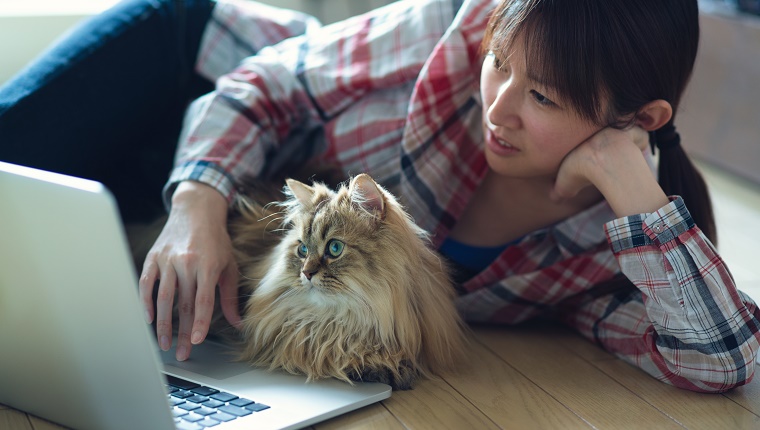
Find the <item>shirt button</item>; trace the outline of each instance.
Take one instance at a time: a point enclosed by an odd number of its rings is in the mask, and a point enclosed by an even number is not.
[[[664,224],[660,222],[656,222],[652,227],[652,230],[657,233],[662,233],[665,229],[665,228]]]

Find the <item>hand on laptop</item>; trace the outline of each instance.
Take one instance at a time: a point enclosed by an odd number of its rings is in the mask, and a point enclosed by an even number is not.
[[[162,350],[170,349],[172,341],[172,312],[176,295],[179,314],[179,329],[176,359],[182,361],[188,358],[193,344],[200,344],[207,335],[214,308],[215,287],[219,285],[221,306],[226,319],[234,326],[239,326],[241,320],[238,309],[237,289],[238,271],[232,252],[232,246],[226,226],[227,216],[227,201],[216,190],[201,183],[186,181],[178,186],[172,198],[172,207],[166,224],[147,256],[139,282],[140,297],[145,306],[147,323],[151,323],[156,320],[158,344]],[[154,310],[153,291],[158,280],[158,297]]]

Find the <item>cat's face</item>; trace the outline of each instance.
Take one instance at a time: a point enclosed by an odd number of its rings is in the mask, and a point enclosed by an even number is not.
[[[289,278],[287,283],[292,289],[313,295],[315,300],[334,298],[340,296],[351,297],[366,302],[372,294],[371,278],[380,276],[377,262],[390,234],[382,221],[388,208],[383,195],[372,180],[360,178],[353,181],[349,187],[344,187],[335,192],[319,184],[310,186],[294,181],[288,183],[293,195],[288,210],[288,219],[292,227],[279,247],[281,255],[282,274]]]
[[[346,289],[347,273],[361,269],[362,249],[364,241],[348,228],[352,223],[351,214],[338,212],[331,208],[330,202],[326,202],[316,213],[304,213],[299,216],[290,235],[289,270],[298,275],[301,286],[307,289],[315,288],[322,293],[334,294]]]

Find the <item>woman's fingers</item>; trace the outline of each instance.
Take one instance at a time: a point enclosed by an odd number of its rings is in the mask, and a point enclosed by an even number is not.
[[[153,321],[155,312],[156,330],[159,347],[166,352],[172,345],[173,314],[176,310],[179,320],[176,359],[182,361],[189,357],[192,345],[201,343],[207,336],[214,311],[215,297],[215,290],[219,284],[224,314],[233,325],[238,326],[240,319],[237,307],[237,268],[231,255],[220,263],[202,262],[191,253],[160,260],[159,256],[150,255],[146,260],[139,283],[140,298],[145,308],[145,318],[149,323]],[[157,278],[159,279],[157,295],[154,303],[153,294]],[[218,267],[227,267],[223,272]]]
[[[156,329],[159,346],[162,350],[166,351],[171,348],[172,340],[172,313],[175,293],[177,285],[177,276],[173,267],[167,265],[161,270],[161,274],[156,303],[157,312],[156,323]]]
[[[193,344],[200,344],[207,335],[214,310],[215,287],[221,282],[219,270],[198,268],[198,265],[185,260],[172,263],[166,262],[162,269],[152,258],[146,261],[140,281],[140,295],[146,309],[146,318],[152,319],[153,301],[153,286],[159,273],[161,274],[155,306],[156,314],[156,327],[158,342],[161,349],[165,351],[171,349],[172,341],[173,315],[176,299],[176,311],[179,319],[177,348],[175,356],[177,360],[184,361],[189,357]]]
[[[143,266],[142,274],[138,282],[140,299],[144,307],[145,317],[146,323],[150,324],[153,322],[155,310],[153,300],[153,292],[159,273],[158,266],[155,261],[154,257],[148,256]]]
[[[215,297],[215,291],[219,276],[219,270],[212,269],[198,273],[198,287],[194,298],[195,310],[190,340],[192,344],[201,344],[207,335],[213,314]]]
[[[184,267],[178,271],[179,286],[178,291],[177,304],[179,320],[178,335],[178,343],[175,356],[178,361],[184,361],[189,357],[192,346],[190,341],[191,337],[191,332],[195,311],[196,277],[194,267]]]

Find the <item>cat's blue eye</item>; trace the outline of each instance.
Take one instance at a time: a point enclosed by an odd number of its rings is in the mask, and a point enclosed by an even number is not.
[[[304,258],[306,257],[308,253],[308,249],[306,245],[303,243],[299,243],[297,250],[298,255],[302,258]]]
[[[332,239],[327,245],[326,249],[328,254],[332,257],[337,257],[341,255],[345,246],[343,242],[339,241],[340,240]]]

